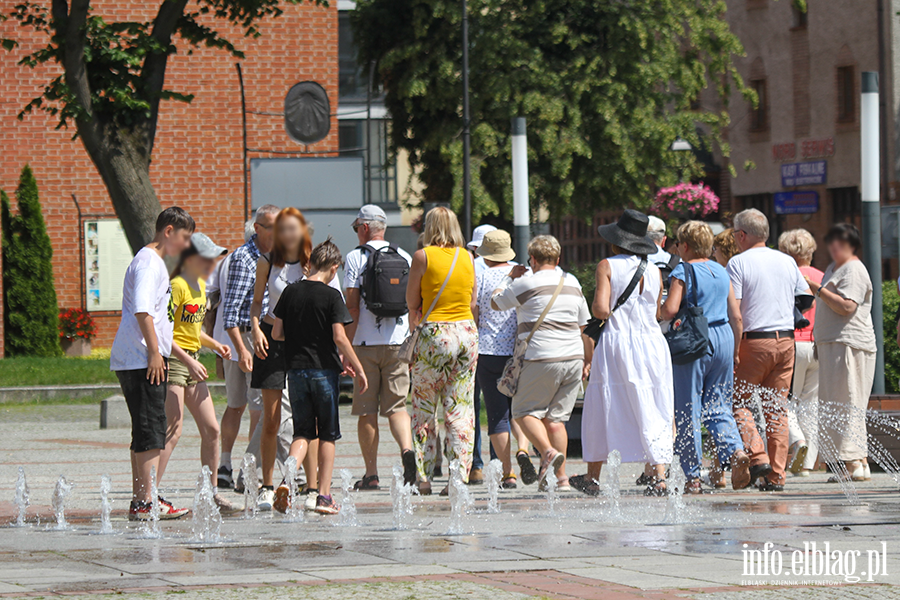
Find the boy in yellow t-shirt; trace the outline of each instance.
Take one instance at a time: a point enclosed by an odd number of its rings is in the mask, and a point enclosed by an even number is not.
[[[201,436],[201,463],[210,469],[211,485],[216,486],[216,470],[219,460],[219,428],[214,406],[206,383],[207,371],[199,359],[199,350],[204,346],[212,349],[226,360],[230,359],[230,348],[217,342],[201,329],[207,311],[206,280],[212,273],[219,258],[226,253],[226,249],[213,243],[204,233],[194,233],[191,238],[191,246],[183,252],[171,280],[171,299],[170,310],[174,323],[172,354],[169,364],[166,406],[167,427],[166,446],[160,455],[159,480],[163,477],[168,462],[181,435],[185,405],[191,411]],[[236,512],[234,505],[215,491],[215,502],[224,514]]]

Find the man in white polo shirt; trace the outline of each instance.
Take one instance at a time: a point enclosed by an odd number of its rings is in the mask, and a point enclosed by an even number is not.
[[[378,294],[378,286],[368,285],[365,277],[373,275],[375,260],[379,261],[381,271],[385,272],[405,260],[407,277],[412,260],[408,253],[385,240],[386,216],[382,209],[374,205],[364,205],[352,225],[360,245],[346,256],[344,287],[347,305],[354,322],[345,328],[368,379],[368,389],[361,393],[355,383],[351,414],[358,416],[358,437],[366,469],[363,478],[354,485],[356,490],[379,490],[377,456],[379,441],[378,415],[386,417],[393,437],[400,447],[405,483],[416,483],[416,463],[412,445],[410,418],[405,405],[410,383],[409,366],[399,359],[399,348],[409,332],[408,315],[404,310],[391,310],[388,290],[383,298],[373,299],[365,294]],[[402,304],[405,309],[405,281],[401,272],[385,281],[386,285],[402,286]]]
[[[743,325],[743,337],[736,346],[734,415],[746,449],[751,457],[750,469],[751,483],[763,478],[759,486],[762,491],[783,491],[788,450],[788,424],[786,402],[791,383],[794,363],[794,300],[796,295],[810,291],[793,258],[765,246],[769,236],[768,219],[757,209],[748,209],[737,214],[734,220],[734,237],[742,252],[731,259],[727,267],[740,308]],[[766,444],[760,437],[750,404],[755,393],[761,396],[766,426]]]

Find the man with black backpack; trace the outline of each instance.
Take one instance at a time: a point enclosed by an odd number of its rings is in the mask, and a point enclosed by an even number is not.
[[[671,273],[681,261],[679,257],[668,252],[664,249],[667,239],[667,230],[666,223],[658,217],[650,215],[649,220],[647,235],[654,243],[657,247],[657,251],[648,256],[648,262],[655,264],[661,270],[663,278],[664,296],[668,293]]]
[[[364,205],[352,225],[360,245],[346,256],[344,287],[347,305],[354,322],[347,326],[347,334],[362,365],[368,381],[368,390],[361,392],[355,384],[351,414],[358,416],[358,436],[366,470],[362,479],[355,484],[355,490],[379,490],[377,463],[379,440],[378,413],[387,418],[392,435],[400,447],[405,482],[414,484],[416,480],[416,461],[412,446],[410,419],[406,406],[410,382],[408,365],[399,359],[399,347],[409,333],[406,289],[412,258],[408,253],[385,240],[386,216],[382,209],[374,205]]]

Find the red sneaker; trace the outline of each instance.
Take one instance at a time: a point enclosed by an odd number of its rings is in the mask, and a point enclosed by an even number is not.
[[[159,520],[171,520],[178,519],[189,513],[191,509],[183,508],[175,508],[174,505],[160,496],[158,497],[159,507]]]
[[[129,513],[128,517],[129,521],[147,521],[151,520],[151,512],[152,508],[150,503],[139,501],[132,501],[129,509]]]

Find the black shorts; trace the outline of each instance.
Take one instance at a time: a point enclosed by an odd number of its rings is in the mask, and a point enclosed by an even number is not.
[[[132,442],[130,448],[136,453],[165,448],[166,440],[167,422],[165,409],[167,389],[167,383],[151,384],[147,378],[147,368],[134,370],[116,371],[117,376],[130,413],[132,424]]]
[[[262,322],[260,328],[268,343],[267,359],[260,359],[254,352],[253,361],[253,370],[251,376],[251,389],[281,390],[285,389],[286,369],[284,351],[284,342],[272,340],[272,325]]]
[[[322,441],[334,442],[341,438],[338,409],[339,403],[339,371],[331,369],[295,369],[288,372],[288,387],[293,419],[294,439],[301,438],[309,440],[318,439]]]

